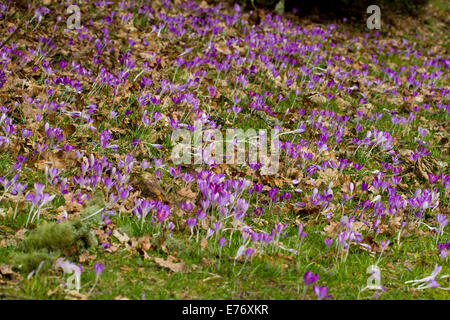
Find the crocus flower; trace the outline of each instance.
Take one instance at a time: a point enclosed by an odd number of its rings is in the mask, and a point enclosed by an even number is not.
[[[380,245],[382,249],[383,250],[384,250],[389,246],[389,242],[391,241],[387,240],[382,240],[380,241]]]
[[[221,237],[220,239],[219,237],[218,244],[220,248],[226,245],[227,243],[226,239],[223,237]]]
[[[254,253],[254,250],[252,248],[248,248],[244,251],[244,255],[245,255],[247,259]]]
[[[314,283],[315,282],[319,279],[319,275],[318,274],[314,274],[310,271],[307,271],[304,275],[304,282],[306,286],[307,287]]]
[[[63,270],[64,271],[64,275],[67,274],[74,274],[67,279],[67,284],[70,290],[74,285],[77,292],[78,290],[79,292],[81,285],[81,277],[82,269],[81,265],[78,266],[71,262],[67,260],[59,259],[58,261],[59,265]],[[75,280],[75,286],[73,283]]]
[[[331,295],[327,295],[328,291],[328,288],[324,286],[318,287],[320,286],[315,285],[313,288],[313,290],[317,296],[318,300],[322,300],[322,299],[331,297]]]
[[[94,268],[96,275],[96,277],[99,277],[103,271],[104,269],[104,265],[101,263],[95,263]]]
[[[326,238],[325,240],[324,238],[324,242],[327,248],[329,248],[331,245],[333,241],[333,239],[331,238]]]
[[[415,280],[406,281],[405,284],[411,283],[415,285],[419,285],[417,287],[418,290],[423,290],[429,288],[436,288],[440,285],[436,282],[436,278],[442,269],[442,267],[436,264],[433,271],[432,271],[431,275],[421,279]]]
[[[439,213],[436,217],[437,222],[441,225],[442,228],[446,226],[448,223],[448,221],[445,215],[440,214]]]
[[[450,242],[446,242],[448,243],[440,243],[437,245],[439,250],[440,250],[440,257],[443,259],[445,259],[448,255],[449,250],[450,252]]]
[[[193,230],[194,227],[197,223],[197,219],[193,218],[188,218],[186,221],[186,223],[190,229],[192,234]]]

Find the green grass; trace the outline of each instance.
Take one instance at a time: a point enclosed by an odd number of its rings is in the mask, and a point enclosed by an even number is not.
[[[143,294],[148,299],[297,299],[303,296],[303,275],[308,269],[320,275],[320,284],[332,288],[330,293],[341,299],[371,299],[373,291],[360,291],[366,284],[368,276],[366,269],[376,261],[377,257],[373,258],[367,253],[355,247],[350,247],[350,253],[346,262],[337,262],[331,252],[327,252],[320,236],[315,232],[320,232],[324,225],[317,225],[308,229],[308,235],[303,244],[301,257],[290,259],[271,257],[254,257],[251,264],[247,262],[240,276],[236,276],[243,264],[239,262],[235,264],[227,258],[221,259],[220,267],[213,251],[209,251],[211,244],[204,250],[199,250],[192,244],[187,235],[179,235],[175,238],[166,240],[165,245],[169,252],[178,251],[178,257],[186,262],[187,272],[174,273],[160,266],[151,259],[147,260],[137,253],[129,253],[125,250],[119,251],[112,255],[98,251],[96,261],[102,261],[106,267],[90,298],[95,299],[112,299],[119,295],[132,299],[141,299]],[[436,249],[432,237],[424,237],[420,243],[410,238],[403,239],[400,249],[393,243],[387,252],[383,254],[379,264],[382,277],[381,283],[389,289],[381,295],[380,299],[449,299],[446,291],[412,290],[404,285],[405,281],[422,278],[429,275],[435,263],[440,263],[436,257]],[[7,294],[40,299],[55,299],[64,297],[64,292],[59,292],[49,297],[47,292],[58,287],[63,280],[62,272],[46,271],[34,276],[20,288],[3,288]],[[95,276],[92,262],[83,264],[84,271],[82,277],[83,292],[89,291],[93,284]],[[7,260],[11,250],[7,248],[0,248],[1,260]],[[160,250],[153,250],[148,254],[152,257],[164,257],[165,253]],[[223,252],[223,258],[237,249],[237,242]],[[124,219],[122,227],[129,227],[131,222]],[[212,265],[207,265],[203,259],[213,260]],[[312,290],[308,290],[307,297],[313,298]],[[448,285],[448,280],[440,282],[442,286]],[[448,271],[445,266],[443,272]]]

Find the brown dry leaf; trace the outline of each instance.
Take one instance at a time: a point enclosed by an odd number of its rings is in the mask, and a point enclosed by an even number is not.
[[[113,127],[113,128],[108,129],[113,133],[125,134],[126,132],[126,130],[122,128],[117,127]]]
[[[199,7],[203,9],[208,9],[209,7],[209,6],[207,2],[203,0],[203,1],[200,2]]]
[[[381,224],[379,227],[379,234],[383,234],[392,235],[393,233],[393,231],[391,227],[389,226],[391,225]]]
[[[241,230],[241,229],[244,225],[244,223],[240,220],[236,219],[232,219],[234,220],[231,222],[232,227],[235,229]]]
[[[4,248],[8,247],[9,243],[6,239],[2,239],[1,241],[0,239],[0,248]]]
[[[69,125],[64,126],[63,131],[65,137],[69,137],[73,135],[76,131],[76,127],[72,124],[67,124]]]
[[[414,172],[418,177],[423,179],[428,182],[428,174],[431,173],[435,173],[439,171],[439,166],[437,162],[433,157],[429,156],[423,156],[425,157],[420,157],[416,162],[414,166]]]
[[[151,245],[152,246],[150,241],[151,237],[149,236],[144,236],[142,237],[137,239],[139,247],[142,249],[146,251],[151,249]]]
[[[119,245],[114,243],[112,244],[111,244],[109,248],[105,249],[106,252],[112,253],[116,252],[119,248]]]
[[[208,240],[206,238],[202,238],[200,244],[201,248],[204,249],[206,248],[208,244]]]
[[[137,246],[137,252],[143,256],[145,260],[150,260],[152,259],[147,252],[147,251],[151,249],[152,245],[150,241],[151,236],[145,236],[138,239],[137,238],[137,243],[136,248]]]
[[[367,225],[360,221],[356,221],[354,222],[352,227],[353,231],[360,232],[366,230],[368,228]]]
[[[351,103],[339,97],[336,98],[336,103],[339,108],[345,110],[347,110],[351,108]]]
[[[337,235],[339,228],[339,224],[333,221],[329,221],[331,222],[323,229],[327,232],[327,236],[330,237],[332,237],[336,235]]]
[[[70,193],[66,193],[68,194],[64,194],[63,196],[65,200],[65,205],[58,207],[57,210],[58,213],[62,213],[64,210],[68,213],[74,213],[81,212],[83,208],[83,206],[74,200],[73,202],[72,199],[72,194]]]
[[[176,207],[175,209],[174,207],[174,212],[176,216],[181,217],[184,215],[185,215],[185,211],[181,209]]]
[[[296,206],[293,208],[297,216],[302,216],[318,215],[320,212],[320,207],[318,206],[311,206],[311,205],[308,201],[307,204],[305,207],[300,208]],[[311,221],[313,221],[312,219]]]
[[[177,193],[181,196],[190,199],[196,199],[197,195],[198,194],[194,192],[189,188],[181,188]]]
[[[396,231],[400,229],[401,225],[402,217],[398,215],[391,217],[391,219],[389,221],[389,226],[392,230]]]
[[[201,263],[207,266],[211,266],[213,263],[214,262],[210,259],[208,259],[204,257],[201,259]]]
[[[144,260],[152,260],[152,257],[148,255],[148,254],[147,252],[142,250],[143,251],[141,251],[144,258]]]
[[[157,264],[161,266],[169,269],[174,272],[183,272],[186,270],[186,266],[184,262],[185,261],[178,262],[174,262],[178,259],[172,256],[169,256],[166,260],[156,257],[154,259]]]
[[[8,275],[9,276],[14,274],[15,273],[12,269],[12,266],[10,265],[0,265],[0,274],[4,276]]]
[[[54,289],[49,289],[47,292],[47,296],[51,296],[58,292],[60,288],[60,286],[58,286]]]
[[[393,264],[389,262],[389,263],[386,264],[386,268],[387,267],[392,270],[394,269],[394,265]]]
[[[120,269],[125,272],[130,272],[132,269],[128,267],[122,266],[121,265]]]
[[[295,259],[291,256],[287,255],[280,252],[279,254],[278,252],[278,257],[282,259],[284,259],[289,261],[293,261]]]
[[[373,236],[369,235],[366,235],[361,243],[365,244],[369,246],[370,246],[370,251],[381,252],[381,248],[379,244],[374,240]]]
[[[108,237],[109,239],[109,235],[102,229],[98,228],[94,228],[94,232],[97,237],[98,235],[98,239],[100,243],[102,243],[109,242]]]
[[[113,299],[116,300],[131,300],[129,298],[120,296],[120,295],[117,296]]]
[[[114,229],[113,234],[114,238],[115,236],[117,240],[119,240],[120,243],[128,243],[129,240],[130,242],[130,237],[124,232],[123,234],[118,231],[116,230],[118,229]]]
[[[217,50],[222,53],[227,54],[232,54],[231,50],[226,46],[227,45],[223,42],[216,45]]]
[[[66,295],[66,299],[71,300],[76,299],[83,300],[87,300],[88,298],[87,296],[80,293],[75,290],[66,290],[68,289],[64,290],[68,295],[67,297]]]
[[[24,104],[22,108],[22,111],[26,118],[32,119],[35,114],[42,115],[43,111],[41,110],[40,109],[28,104]]]
[[[281,188],[284,186],[285,182],[281,177],[280,175],[273,176],[271,175],[263,175],[261,178],[261,180],[264,185],[271,186],[277,186],[275,187]],[[286,183],[290,183],[290,181],[286,181]]]
[[[58,169],[61,169],[66,167],[66,162],[64,158],[63,153],[60,151],[57,153],[46,150],[41,155],[41,159],[43,159],[35,163],[35,166],[40,170],[44,170],[47,165],[49,168],[53,166],[54,167]]]
[[[90,255],[87,251],[79,255],[79,260],[82,264],[83,263],[87,261],[91,261],[96,259],[97,255],[96,254]]]
[[[326,104],[328,102],[327,98],[322,95],[316,94],[309,97],[308,97],[310,101],[311,101],[317,104],[322,105]]]
[[[303,176],[302,172],[298,169],[293,167],[288,169],[286,174],[288,178],[293,179],[300,180]]]
[[[328,185],[330,181],[331,182],[334,181],[339,177],[338,172],[336,169],[328,168],[324,170],[320,170],[318,173],[318,177],[317,182],[319,186],[322,182]]]
[[[438,207],[441,213],[441,214],[446,215],[450,215],[450,207],[444,206],[440,206]]]
[[[24,228],[20,229],[14,234],[14,237],[18,239],[19,240],[24,240],[25,234],[28,230]]]
[[[165,191],[161,187],[159,183],[153,175],[144,171],[143,173],[138,175],[132,182],[131,184],[141,191],[143,196],[159,200],[163,202],[167,202],[167,199],[165,195]]]

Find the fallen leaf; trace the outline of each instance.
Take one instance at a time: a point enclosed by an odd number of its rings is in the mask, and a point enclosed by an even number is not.
[[[155,177],[149,173],[145,172],[136,176],[133,180],[131,184],[141,191],[143,196],[159,200],[163,202],[167,202],[167,199],[165,195],[165,191],[161,187]]]
[[[169,256],[166,260],[156,257],[154,259],[157,264],[161,266],[169,269],[174,272],[181,272],[185,271],[186,267],[184,261],[178,262],[173,262],[177,259],[176,258],[172,256]]]
[[[60,286],[57,286],[57,287],[53,289],[49,289],[47,292],[47,296],[51,296],[58,292],[60,288]]]
[[[370,246],[370,250],[372,251],[381,252],[381,248],[379,244],[374,240],[373,236],[369,235],[366,235],[362,241],[362,243],[366,244],[366,245]]]
[[[150,250],[152,245],[151,244],[150,239],[152,238],[149,236],[144,236],[137,239],[139,247],[143,249],[144,250]]]
[[[113,232],[113,236],[117,238],[122,244],[127,243],[128,243],[130,239],[128,235],[125,233],[121,234],[116,228]]]
[[[105,249],[106,252],[112,253],[116,252],[119,248],[119,245],[114,243],[112,244],[111,244],[109,248]]]
[[[80,255],[79,256],[79,260],[82,264],[83,263],[87,261],[91,261],[96,259],[97,255],[96,254],[90,255],[87,251],[85,252]]]
[[[4,275],[3,276],[8,275],[12,275],[16,272],[13,272],[12,267],[11,265],[0,265],[0,274]]]
[[[68,295],[67,297],[66,295],[66,299],[73,300],[73,298],[81,300],[87,300],[88,298],[87,296],[80,293],[75,290],[66,290],[68,289],[64,290]]]
[[[319,176],[317,180],[318,185],[320,185],[322,182],[327,185],[330,184],[328,183],[334,181],[339,177],[338,172],[336,169],[328,168],[324,170],[320,170],[318,173],[318,177]]]
[[[181,196],[190,199],[195,199],[197,197],[197,193],[193,192],[191,189],[187,188],[181,188],[177,193]]]
[[[206,238],[202,238],[200,244],[201,248],[204,249],[206,248],[208,244],[208,240]]]
[[[19,230],[14,234],[14,237],[18,239],[19,240],[24,240],[25,234],[28,230],[24,228],[23,228]]]
[[[132,269],[128,267],[122,266],[121,265],[120,269],[125,272],[130,272]]]
[[[332,237],[336,235],[339,229],[339,224],[333,221],[331,221],[326,227],[325,225],[324,231],[327,232],[327,236],[330,237]]]
[[[323,105],[327,103],[328,102],[327,98],[322,95],[316,94],[311,96],[310,95],[309,100],[310,100],[315,103],[321,105]]]
[[[65,205],[58,207],[57,210],[58,213],[61,213],[65,211],[68,213],[77,213],[82,211],[83,210],[83,206],[76,201],[72,201],[72,193],[67,193],[63,195],[63,196],[65,200]]]

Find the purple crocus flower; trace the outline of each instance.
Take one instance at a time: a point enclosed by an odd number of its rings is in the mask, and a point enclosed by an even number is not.
[[[314,283],[319,279],[319,275],[317,274],[312,273],[311,271],[307,271],[304,275],[304,280],[305,284],[307,287]]]
[[[101,263],[95,263],[94,268],[97,278],[98,277],[100,276],[104,269],[104,265]]]
[[[227,242],[225,238],[224,237],[221,237],[220,239],[219,237],[218,244],[221,249],[225,244],[226,246]]]
[[[193,230],[194,227],[197,223],[197,219],[193,218],[188,218],[186,221],[187,224],[191,231],[192,234]]]
[[[319,286],[315,285],[313,288],[313,290],[317,296],[318,298],[318,300],[322,300],[322,299],[331,297],[331,295],[327,295],[328,291],[328,288],[324,286],[321,286],[319,289]]]
[[[389,246],[389,242],[391,241],[387,240],[382,240],[380,241],[380,245],[382,249],[383,250],[384,250]]]
[[[246,255],[246,259],[247,259],[252,256],[252,255],[254,252],[255,251],[251,248],[247,248],[244,252],[245,257]]]
[[[206,212],[200,209],[198,211],[197,218],[198,220],[202,220],[206,218],[207,214]]]
[[[437,222],[443,227],[445,227],[448,223],[448,221],[445,215],[440,214],[439,213],[436,217]]]

